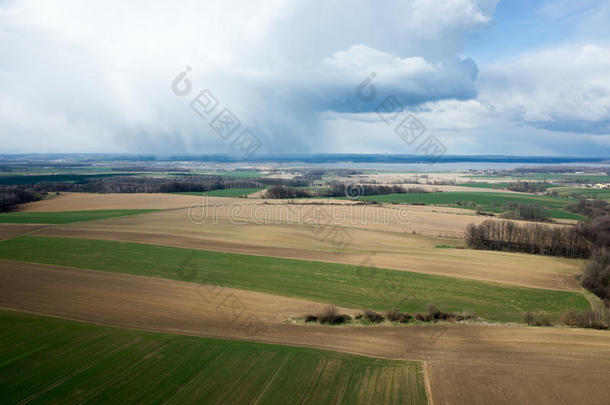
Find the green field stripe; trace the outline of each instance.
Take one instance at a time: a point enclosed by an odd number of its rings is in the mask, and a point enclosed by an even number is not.
[[[466,202],[471,201],[477,204],[485,205],[504,204],[509,202],[526,203],[532,203],[537,204],[551,208],[560,208],[571,201],[564,198],[542,195],[533,195],[512,193],[492,192],[484,192],[467,191],[463,192],[441,192],[419,193],[389,194],[385,195],[365,196],[359,198],[365,200],[373,200],[383,202],[421,202],[431,204],[455,204],[458,202]]]
[[[304,397],[310,389],[312,398],[317,399],[306,403],[330,403],[338,392],[344,392],[345,403],[365,404],[364,400],[358,398],[358,387],[367,386],[374,392],[386,389],[389,380],[378,377],[398,369],[408,384],[395,385],[394,390],[399,394],[381,402],[378,396],[376,403],[426,405],[427,399],[421,362],[378,359],[324,350],[259,343],[145,332],[90,324],[10,311],[0,310],[0,329],[14,328],[17,332],[12,335],[0,336],[0,346],[9,348],[15,358],[11,365],[0,366],[0,391],[3,403],[16,403],[30,399],[40,403],[166,403],[173,404],[196,403],[251,403],[258,399],[261,404],[287,404]],[[314,378],[317,363],[336,364],[335,374],[323,385],[312,387],[307,383]],[[38,349],[38,337],[43,337],[48,343],[48,348]],[[347,386],[340,384],[348,380],[354,383]],[[37,350],[38,355],[29,355]]]
[[[525,311],[544,312],[555,321],[568,309],[589,309],[589,303],[581,293],[521,287],[442,276],[394,270],[360,267],[343,264],[268,257],[103,240],[34,236],[21,236],[0,243],[0,259],[61,265],[79,268],[132,274],[230,287],[337,304],[346,307],[385,310],[393,308],[412,312],[423,311],[428,304],[434,304],[447,311],[470,311],[483,318],[498,321],[519,322]]]
[[[49,212],[20,212],[0,213],[0,223],[24,223],[47,224],[65,224],[75,222],[91,221],[94,220],[135,215],[152,212],[158,210],[142,209],[122,209],[120,210],[95,210],[73,211]]]
[[[580,220],[584,218],[580,215],[561,210],[567,205],[575,201],[566,198],[544,195],[523,194],[496,192],[483,192],[469,191],[461,192],[450,192],[410,193],[367,196],[359,197],[359,200],[368,201],[373,201],[381,203],[437,205],[446,206],[454,206],[473,210],[479,208],[491,212],[502,212],[506,210],[505,204],[510,203],[535,204],[545,208],[549,217],[560,219],[573,219]]]

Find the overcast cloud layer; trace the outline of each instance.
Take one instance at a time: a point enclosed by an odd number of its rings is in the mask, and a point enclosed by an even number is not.
[[[568,1],[538,2],[523,21],[505,21],[496,0],[311,1],[237,0],[172,2],[146,1],[0,1],[0,153],[45,152],[233,153],[230,142],[220,138],[188,105],[200,91],[208,88],[223,108],[228,108],[262,141],[261,153],[414,153],[374,111],[391,94],[445,144],[448,154],[498,154],[610,156],[610,44],[607,29],[610,8],[607,1],[584,1],[578,9]],[[521,38],[524,30],[547,25],[554,33],[559,24],[570,28],[516,48],[496,49],[485,42],[486,37],[498,44]],[[182,98],[170,90],[173,79],[188,67],[192,91]],[[513,22],[518,28],[501,30]]]

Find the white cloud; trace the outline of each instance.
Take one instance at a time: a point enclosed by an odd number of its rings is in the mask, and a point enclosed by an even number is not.
[[[80,147],[84,151],[189,152],[197,153],[228,152],[232,149],[215,135],[193,114],[186,102],[175,97],[169,90],[170,81],[187,65],[193,68],[190,77],[196,89],[208,88],[265,142],[265,152],[304,152],[320,143],[315,137],[338,135],[321,131],[321,111],[363,111],[373,106],[358,106],[354,89],[373,70],[380,90],[402,96],[407,104],[447,98],[472,98],[477,69],[473,61],[457,57],[468,34],[488,27],[496,0],[456,0],[433,2],[422,0],[379,2],[367,0],[345,2],[258,0],[189,1],[178,3],[166,1],[108,1],[100,2],[27,0],[0,4],[0,51],[4,58],[0,66],[0,104],[19,107],[21,114],[4,112],[0,126],[0,140],[7,152],[28,151],[63,151]],[[22,142],[8,141],[17,134],[23,135]]]
[[[610,110],[610,48],[588,44],[580,46],[567,46],[528,53],[510,62],[498,63],[490,67],[481,76],[481,97],[491,100],[503,109],[520,115],[525,122],[556,130],[609,134]]]

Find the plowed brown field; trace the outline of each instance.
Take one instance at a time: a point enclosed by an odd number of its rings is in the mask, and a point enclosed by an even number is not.
[[[605,404],[610,396],[610,333],[605,331],[507,326],[453,325],[383,327],[331,327],[294,325],[281,321],[287,316],[315,309],[310,302],[236,290],[220,289],[173,281],[50,266],[2,261],[0,265],[0,307],[109,325],[194,335],[223,337],[317,347],[366,355],[425,361],[433,404],[506,404],[525,403],[548,404]]]

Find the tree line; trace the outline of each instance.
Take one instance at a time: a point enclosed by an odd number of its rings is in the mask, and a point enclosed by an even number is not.
[[[610,306],[610,215],[602,215],[594,218],[588,222],[582,222],[573,227],[553,227],[541,224],[520,224],[509,221],[494,221],[488,220],[478,225],[470,224],[467,228],[465,236],[468,246],[475,249],[498,250],[557,256],[572,258],[588,258],[581,277],[582,286],[604,300],[607,307]]]
[[[467,227],[465,238],[468,246],[474,249],[511,251],[516,252],[577,258],[588,258],[591,254],[590,243],[584,236],[581,227],[553,227],[541,224],[520,224],[510,221],[497,221],[487,220],[478,225],[471,224]]]
[[[3,187],[0,191],[0,212],[7,212],[13,210],[17,205],[41,199],[40,195],[31,191],[26,190],[20,187],[12,186],[14,187]]]
[[[81,181],[42,181],[34,184],[16,185],[0,185],[0,211],[4,212],[14,210],[20,204],[38,200],[49,193],[56,192],[118,193],[162,193],[185,192],[203,192],[231,188],[263,188],[274,185],[291,186],[307,186],[311,184],[311,179],[307,177],[295,177],[294,179],[266,178],[254,179],[242,178],[227,179],[220,176],[202,176],[196,175],[176,176],[159,178],[149,177],[120,175],[120,176],[88,178]]]
[[[313,197],[350,197],[357,198],[362,196],[413,193],[427,193],[425,189],[417,187],[405,188],[394,185],[390,186],[386,185],[354,184],[334,183],[327,187],[302,189],[280,185],[272,187],[266,190],[265,197],[272,199],[283,199]]]

